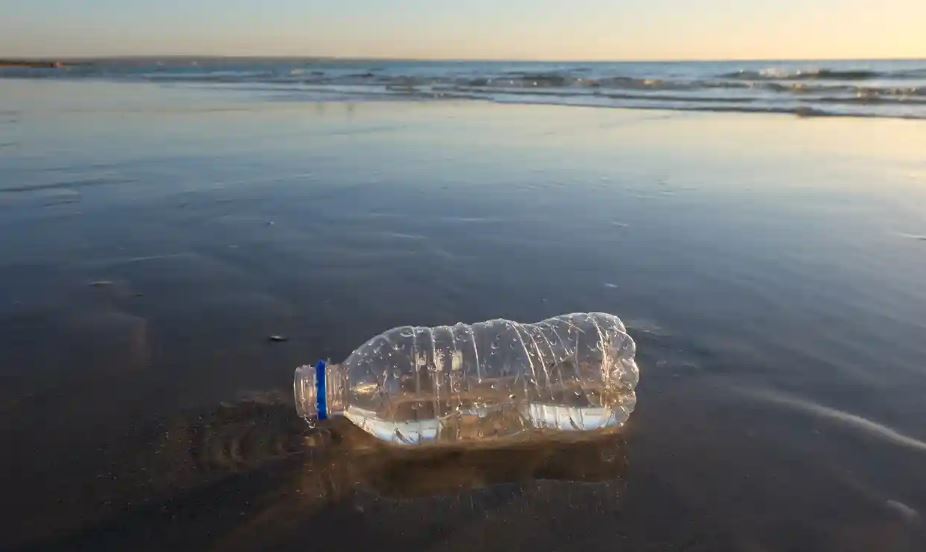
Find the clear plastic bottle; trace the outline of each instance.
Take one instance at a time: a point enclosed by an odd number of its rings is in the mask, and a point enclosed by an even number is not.
[[[364,430],[382,440],[401,445],[475,442],[526,438],[544,432],[601,431],[620,427],[634,410],[639,372],[634,359],[635,345],[618,317],[605,313],[573,314],[554,317],[534,324],[524,324],[500,319],[468,325],[440,326],[432,328],[407,326],[391,329],[359,346],[343,363],[299,367],[295,373],[294,389],[297,412],[311,424],[334,415],[343,415]]]

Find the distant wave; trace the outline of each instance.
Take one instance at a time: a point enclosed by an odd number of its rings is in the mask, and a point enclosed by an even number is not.
[[[634,63],[425,62],[339,61],[257,59],[180,59],[94,60],[57,67],[0,67],[0,78],[89,79],[221,87],[280,97],[287,100],[332,101],[348,97],[353,101],[446,99],[651,109],[733,111],[792,113],[804,116],[827,115],[926,119],[926,61],[888,62],[829,62],[817,67],[798,62]]]
[[[740,70],[718,75],[719,78],[727,79],[750,80],[760,81],[765,80],[777,81],[788,80],[862,80],[885,79],[926,79],[926,68],[919,69],[888,71],[865,70],[861,69],[847,70],[819,69],[795,69],[767,68],[759,70]]]
[[[776,69],[764,69],[759,71],[751,70],[742,70],[718,75],[722,78],[727,78],[751,80],[865,80],[888,76],[884,73],[867,70],[838,70],[820,69],[791,71]]]

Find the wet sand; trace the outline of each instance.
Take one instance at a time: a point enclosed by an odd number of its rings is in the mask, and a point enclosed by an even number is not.
[[[146,85],[4,80],[0,104],[0,393],[3,490],[0,548],[96,549],[376,547],[380,549],[693,550],[919,550],[926,541],[926,402],[926,248],[926,126],[915,121],[650,112],[565,107],[403,102],[306,104],[248,93]],[[343,423],[313,434],[296,418],[289,395],[293,367],[320,357],[342,358],[368,337],[402,323],[429,325],[503,317],[530,322],[571,311],[606,311],[621,315],[638,344],[641,373],[637,408],[621,435],[570,447],[554,443],[510,451],[454,451],[413,455],[386,450]]]

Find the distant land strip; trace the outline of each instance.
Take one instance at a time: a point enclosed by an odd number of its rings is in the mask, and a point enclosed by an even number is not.
[[[65,66],[64,62],[53,60],[27,60],[5,59],[0,59],[0,67],[16,67],[39,68],[61,68]]]

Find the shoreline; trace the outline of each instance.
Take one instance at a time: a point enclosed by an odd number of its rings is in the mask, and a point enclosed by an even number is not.
[[[404,103],[417,105],[427,103],[485,103],[501,106],[534,106],[633,112],[657,112],[682,115],[687,114],[719,115],[723,114],[786,117],[799,120],[814,120],[833,119],[856,120],[908,121],[921,122],[926,120],[926,115],[912,114],[843,113],[821,111],[811,107],[800,109],[778,108],[746,108],[719,106],[704,107],[692,106],[634,105],[630,104],[614,105],[588,103],[584,104],[552,101],[514,101],[488,98],[466,97],[425,98],[415,96],[397,97],[365,95],[361,93],[330,97],[323,95],[314,96],[308,95],[298,101],[284,94],[289,91],[283,88],[279,90],[265,90],[272,95],[262,97],[263,101],[283,103],[302,103],[306,105],[351,103],[358,104]],[[163,84],[155,81],[122,81],[104,78],[65,78],[58,79],[39,79],[42,87],[51,84],[133,86],[158,86]],[[20,75],[0,75],[0,81],[28,83],[36,83],[37,79]],[[248,93],[248,89],[225,88],[212,91]],[[59,68],[72,67],[78,64],[36,66],[42,68]],[[203,92],[209,91],[209,87],[202,87]],[[279,93],[280,97],[273,97],[273,92]],[[0,69],[5,67],[0,59]]]

